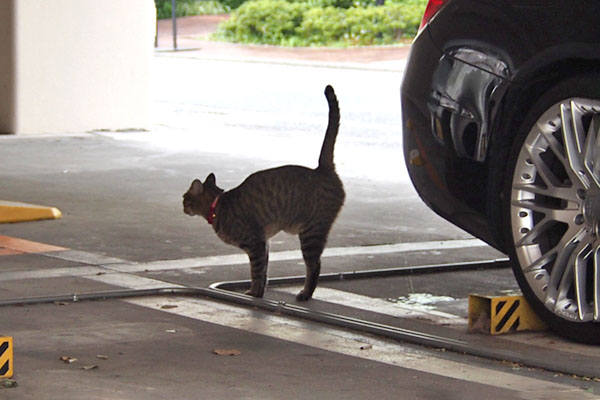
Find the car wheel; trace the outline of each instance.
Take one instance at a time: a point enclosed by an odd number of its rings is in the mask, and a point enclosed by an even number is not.
[[[558,333],[579,341],[589,343],[600,343],[600,77],[596,75],[584,75],[565,80],[548,89],[533,105],[518,130],[509,158],[504,204],[507,241],[515,275],[524,294],[541,317]]]

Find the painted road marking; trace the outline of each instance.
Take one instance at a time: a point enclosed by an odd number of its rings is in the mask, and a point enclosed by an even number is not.
[[[79,262],[85,262],[95,265],[77,267],[23,271],[0,272],[0,281],[5,281],[25,279],[39,279],[68,276],[83,276],[89,273],[95,274],[99,273],[122,272],[127,273],[163,271],[196,268],[206,268],[233,265],[248,265],[248,257],[244,254],[237,254],[186,259],[157,261],[142,263],[118,263],[119,259],[95,256],[91,253],[71,251],[50,254],[48,256],[69,260],[75,260]],[[437,241],[366,246],[329,248],[325,250],[323,257],[335,257],[390,254],[420,251],[434,251],[489,246],[483,242],[477,239]],[[269,261],[287,261],[302,260],[302,255],[300,251],[282,251],[269,253]],[[78,253],[77,259],[68,255],[73,253]]]
[[[241,330],[337,353],[431,374],[512,390],[526,394],[526,398],[579,399],[591,399],[596,397],[580,389],[536,379],[469,365],[458,362],[434,357],[416,349],[391,341],[342,330],[304,322],[269,314],[258,313],[254,310],[241,308],[211,301],[188,298],[177,298],[156,297],[124,300],[128,303],[201,321]],[[168,304],[170,308],[161,308]]]
[[[308,322],[208,300],[183,297],[170,297],[158,296],[120,300],[128,303],[201,321],[241,330],[337,353],[437,375],[516,391],[531,399],[551,398],[557,400],[575,400],[596,399],[597,397],[586,391],[569,386],[470,365],[450,360],[438,358],[412,347],[404,346],[397,342]],[[146,287],[153,279],[130,275],[125,285],[120,274],[109,274],[87,278],[122,287]],[[163,281],[156,281],[156,285],[164,285]]]
[[[4,282],[11,281],[29,279],[42,279],[66,277],[77,277],[108,273],[105,268],[93,266],[82,266],[78,267],[70,267],[46,269],[27,271],[8,271],[0,273],[0,282]]]
[[[124,273],[113,273],[109,274],[93,275],[95,276],[85,278],[111,285],[114,285],[124,287],[131,289],[139,289],[137,290],[146,289],[169,288],[181,288],[185,286],[150,278]]]
[[[62,251],[67,250],[66,248],[36,242],[12,237],[0,235],[0,255],[28,253],[38,253]]]
[[[419,304],[394,303],[381,299],[325,287],[318,287],[313,295],[313,299],[382,314],[403,318],[418,318],[436,322],[437,324],[450,325],[467,325],[467,319],[456,315],[439,311],[430,306],[425,307]],[[278,288],[275,290],[287,293],[295,294],[303,287],[299,285]]]
[[[23,252],[11,249],[4,248],[0,247],[0,256],[9,255],[25,254]]]
[[[67,250],[59,252],[55,252],[45,253],[42,255],[49,257],[55,258],[63,260],[76,262],[84,264],[95,265],[99,266],[103,265],[114,264],[120,264],[125,263],[128,261],[120,258],[106,256],[99,254],[76,250],[71,250],[67,249]]]
[[[332,257],[375,255],[423,251],[433,251],[489,246],[479,239],[466,239],[464,240],[430,241],[426,242],[403,243],[368,246],[342,247],[326,248],[322,256],[323,258]],[[140,264],[131,263],[119,265],[113,265],[109,268],[123,272],[162,271],[176,269],[247,264],[248,260],[247,254],[234,254],[232,255],[214,256],[175,260],[158,261]],[[297,250],[288,251],[270,252],[268,261],[284,261],[303,260],[301,251]]]

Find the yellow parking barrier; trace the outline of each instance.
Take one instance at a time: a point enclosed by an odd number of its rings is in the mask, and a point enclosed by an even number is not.
[[[535,313],[522,294],[518,293],[509,293],[511,294],[491,295],[485,295],[473,294],[469,295],[469,332],[481,332],[493,335],[501,334],[518,331],[536,331],[548,329],[546,325]]]
[[[58,208],[22,203],[18,202],[0,201],[0,223],[11,223],[40,220],[49,219],[59,219],[62,215]]]
[[[12,337],[0,337],[0,378],[11,378],[13,375],[13,344]]]

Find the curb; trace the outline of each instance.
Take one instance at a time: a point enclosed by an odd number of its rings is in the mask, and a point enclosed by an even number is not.
[[[406,64],[406,60],[389,60],[366,63],[354,62],[337,62],[327,61],[307,60],[288,58],[245,56],[220,56],[213,54],[208,55],[201,54],[195,49],[186,50],[178,49],[180,50],[162,49],[155,49],[155,56],[160,57],[169,58],[190,59],[215,62],[250,63],[259,64],[267,64],[298,67],[326,68],[339,69],[373,71],[399,73],[403,72]]]

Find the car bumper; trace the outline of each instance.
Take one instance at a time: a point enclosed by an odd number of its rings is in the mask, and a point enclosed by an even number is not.
[[[502,62],[479,51],[465,46],[443,52],[433,43],[426,28],[414,41],[407,65],[401,91],[404,154],[410,177],[416,189],[427,205],[444,218],[498,249],[499,243],[487,220],[487,208],[490,203],[487,194],[488,171],[487,156],[496,96],[501,89],[504,81],[500,75],[504,73]],[[490,73],[490,68],[496,68],[495,73]]]

